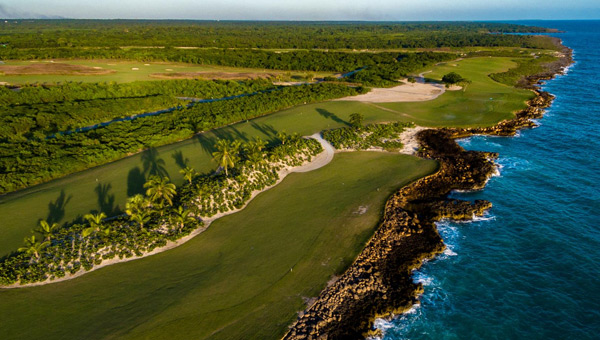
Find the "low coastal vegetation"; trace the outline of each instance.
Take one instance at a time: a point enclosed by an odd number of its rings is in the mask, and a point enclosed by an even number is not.
[[[165,176],[151,176],[144,186],[146,195],[137,195],[130,198],[126,206],[126,214],[107,220],[104,213],[88,214],[84,216],[86,223],[68,225],[60,228],[55,224],[50,225],[47,221],[41,221],[39,228],[34,230],[43,237],[37,240],[35,235],[25,238],[25,247],[19,248],[19,252],[5,258],[0,264],[0,285],[10,285],[15,283],[24,284],[52,280],[90,270],[106,261],[140,256],[178,240],[202,226],[203,219],[242,208],[254,194],[279,181],[278,172],[284,168],[298,166],[309,161],[322,150],[321,145],[314,140],[292,135],[280,134],[281,144],[265,149],[265,144],[259,140],[243,144],[238,141],[231,142],[223,140],[218,142],[214,156],[224,171],[200,175],[190,168],[182,170],[187,182],[178,189]]]
[[[403,123],[399,122],[384,124],[368,124],[364,126],[361,123],[363,117],[359,114],[353,114],[350,118],[353,126],[324,131],[323,138],[332,144],[337,150],[365,150],[374,148],[389,151],[396,151],[402,148],[402,143],[399,139],[400,134],[408,127],[414,127],[414,123]]]

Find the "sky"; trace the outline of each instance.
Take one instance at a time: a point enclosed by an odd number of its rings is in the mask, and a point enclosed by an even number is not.
[[[353,20],[376,21],[439,20],[504,20],[537,19],[559,20],[574,19],[600,19],[600,0],[500,0],[492,1],[470,0],[234,0],[64,0],[0,0],[0,18],[65,18],[116,19],[190,19],[213,20]]]

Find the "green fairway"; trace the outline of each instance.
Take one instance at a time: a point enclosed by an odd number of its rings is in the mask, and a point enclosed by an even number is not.
[[[425,74],[426,78],[440,81],[443,75],[452,72],[456,72],[473,83],[467,85],[466,91],[448,91],[435,100],[418,103],[390,103],[376,104],[380,107],[407,114],[407,119],[413,118],[418,125],[431,126],[457,126],[461,127],[493,125],[499,121],[512,118],[515,112],[524,108],[526,100],[533,98],[534,94],[530,91],[516,88],[493,81],[488,75],[492,73],[505,71],[517,65],[508,58],[473,58],[454,62],[450,62],[434,67],[433,72]]]
[[[239,123],[198,135],[194,138],[141,153],[124,159],[11,194],[0,197],[0,215],[4,217],[0,223],[0,255],[6,254],[20,246],[23,240],[36,225],[38,220],[47,218],[60,223],[68,222],[93,210],[103,211],[110,215],[123,206],[127,197],[141,191],[141,186],[151,169],[160,169],[177,183],[183,181],[178,171],[187,164],[201,172],[210,171],[216,167],[210,156],[216,138],[236,138],[244,140],[260,137],[266,140],[273,140],[279,131],[296,132],[302,135],[309,135],[323,130],[345,126],[351,113],[359,112],[364,115],[366,123],[393,121],[415,121],[418,125],[431,126],[453,126],[478,125],[478,121],[485,120],[488,126],[511,115],[511,110],[480,113],[480,108],[498,102],[488,98],[503,95],[505,99],[510,97],[514,102],[507,102],[502,108],[524,108],[524,101],[532,92],[512,88],[495,82],[488,78],[487,74],[503,70],[515,64],[504,58],[478,58],[437,66],[431,76],[439,78],[450,70],[458,70],[465,77],[473,81],[464,92],[447,92],[435,100],[427,102],[385,104],[373,104],[343,101],[333,101],[299,106],[246,122]],[[453,117],[438,107],[443,105],[457,110]],[[411,115],[398,113],[386,107],[401,107]],[[468,111],[459,111],[461,103],[472,103]],[[476,69],[472,72],[466,66]],[[428,123],[431,118],[434,122]]]
[[[302,174],[292,174],[276,187],[260,195],[241,212],[219,219],[205,232],[180,247],[148,258],[107,267],[70,281],[33,288],[0,291],[0,333],[3,339],[29,338],[34,339],[97,339],[111,338],[150,339],[218,339],[279,338],[303,306],[303,298],[316,296],[333,274],[342,272],[368,240],[380,217],[383,204],[390,193],[412,180],[433,172],[437,166],[435,162],[402,155],[374,152],[338,153],[332,163],[318,170]]]
[[[129,61],[105,60],[56,60],[55,62],[60,63],[93,67],[100,67],[105,70],[114,70],[114,73],[99,75],[0,75],[0,82],[7,82],[11,84],[40,83],[51,83],[71,81],[76,82],[110,82],[112,81],[121,83],[126,82],[139,81],[162,80],[158,78],[149,76],[154,73],[170,73],[177,72],[181,73],[190,72],[239,72],[265,74],[280,74],[284,77],[289,76],[293,78],[301,79],[305,77],[310,73],[319,77],[324,77],[332,73],[316,72],[291,71],[286,76],[287,71],[268,70],[264,69],[238,68],[223,66],[201,65],[165,62],[151,62]],[[27,65],[45,63],[49,63],[49,61],[7,61],[4,65]]]

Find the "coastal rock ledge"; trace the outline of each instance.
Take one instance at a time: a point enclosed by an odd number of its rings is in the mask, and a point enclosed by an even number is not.
[[[423,291],[422,285],[412,281],[412,271],[420,266],[423,260],[430,258],[446,249],[434,223],[440,219],[467,220],[481,215],[493,205],[489,202],[480,200],[471,202],[446,198],[452,190],[475,190],[483,188],[496,169],[494,162],[498,155],[494,153],[466,151],[456,143],[455,139],[480,134],[507,136],[514,135],[518,129],[536,126],[532,119],[541,117],[554,98],[551,94],[539,90],[536,85],[542,80],[552,78],[572,62],[570,49],[564,47],[564,56],[541,75],[526,78],[528,87],[535,88],[536,97],[530,101],[526,109],[518,113],[514,119],[504,121],[492,127],[480,128],[453,129],[449,128],[423,130],[417,136],[420,146],[419,156],[437,160],[441,166],[437,172],[412,183],[390,197],[386,204],[382,221],[379,227],[355,261],[339,279],[323,290],[312,305],[302,312],[283,338],[287,340],[310,339],[358,339],[377,334],[372,328],[374,319],[404,312],[417,302],[419,296]]]

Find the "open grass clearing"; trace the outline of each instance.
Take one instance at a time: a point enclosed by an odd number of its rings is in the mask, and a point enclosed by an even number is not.
[[[330,164],[312,172],[290,175],[278,186],[258,196],[242,211],[215,221],[207,231],[178,248],[143,259],[104,268],[74,280],[38,287],[0,291],[0,332],[4,338],[85,339],[123,338],[130,339],[198,339],[203,338],[220,339],[279,338],[304,304],[303,298],[316,296],[333,274],[342,272],[353,260],[369,238],[380,217],[383,205],[389,194],[410,181],[435,171],[437,163],[403,155],[374,152],[338,153]]]
[[[428,76],[439,79],[450,70],[457,70],[465,77],[473,81],[465,91],[448,91],[434,100],[426,102],[404,103],[381,103],[377,104],[343,101],[332,101],[298,106],[269,115],[200,134],[191,139],[143,152],[120,160],[0,197],[0,257],[21,246],[23,239],[36,225],[39,219],[48,219],[61,223],[69,222],[92,211],[103,211],[109,216],[123,208],[127,197],[142,191],[142,186],[149,173],[162,173],[168,175],[177,184],[182,183],[182,178],[178,171],[183,167],[190,166],[203,173],[215,169],[216,165],[210,158],[216,138],[250,140],[259,137],[265,140],[274,140],[279,131],[296,132],[302,135],[310,135],[323,130],[347,126],[350,114],[358,112],[365,116],[365,123],[397,121],[412,121],[422,126],[467,126],[492,125],[503,119],[512,117],[512,111],[526,107],[523,101],[531,96],[531,92],[514,88],[494,82],[486,75],[504,70],[515,65],[507,58],[475,58],[436,66]],[[482,110],[502,102],[491,111]],[[461,105],[467,107],[463,111]],[[469,67],[475,68],[472,72]]]
[[[52,64],[75,65],[93,69],[100,73],[104,71],[110,73],[87,75],[35,74],[19,75],[0,75],[0,82],[5,82],[11,84],[40,83],[51,83],[71,81],[76,82],[117,82],[122,83],[126,82],[171,79],[171,78],[152,76],[158,74],[171,74],[175,73],[186,74],[192,74],[200,72],[210,73],[212,78],[223,79],[232,79],[234,74],[246,74],[246,77],[256,77],[264,75],[273,75],[281,80],[303,80],[309,76],[322,77],[331,75],[333,73],[297,71],[281,71],[265,69],[240,68],[221,66],[187,64],[183,63],[126,61],[112,60],[47,60],[39,61],[6,61],[4,65],[0,65],[0,73],[3,67],[21,67],[35,65]],[[220,74],[223,78],[217,78]]]

